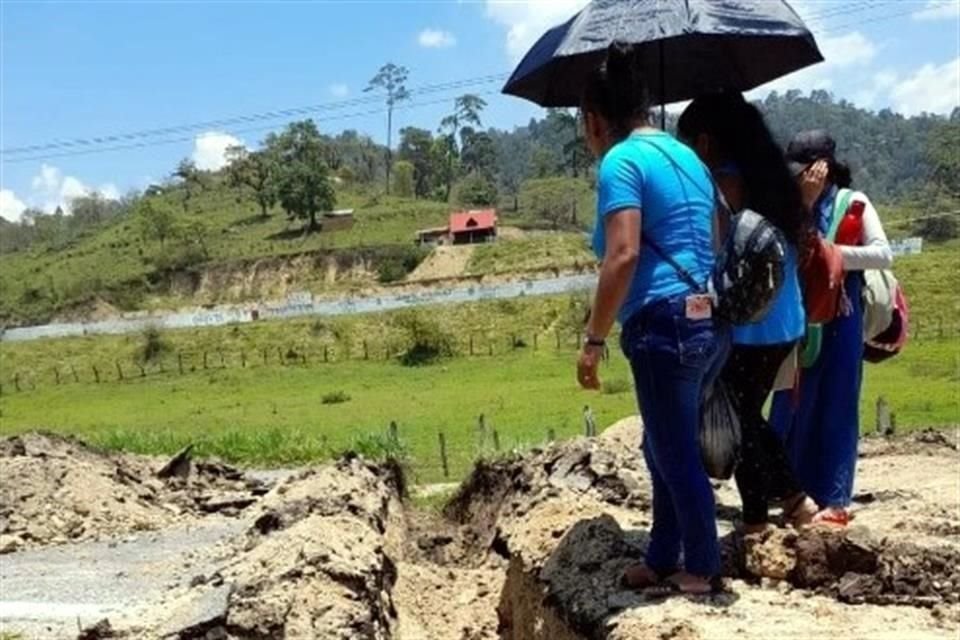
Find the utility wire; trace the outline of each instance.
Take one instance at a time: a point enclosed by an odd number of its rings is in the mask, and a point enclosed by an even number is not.
[[[69,150],[49,154],[33,155],[2,160],[5,163],[22,163],[49,159],[93,154],[114,151],[143,148],[194,141],[194,136],[161,139],[111,146],[102,146]],[[313,119],[317,122],[322,122],[340,120],[382,114],[386,112],[386,107],[366,111],[341,114]],[[451,95],[436,100],[414,103],[400,104],[394,107],[394,112],[410,110],[416,108],[446,103],[456,96]],[[237,129],[224,132],[233,135],[273,130],[277,126],[263,126],[257,127]],[[480,96],[488,96],[498,94],[497,90],[474,94]]]
[[[39,151],[56,150],[79,147],[95,146],[212,128],[239,125],[328,111],[333,111],[382,102],[383,95],[373,94],[368,96],[346,100],[237,116],[201,122],[123,133],[112,134],[14,147],[0,150],[0,155],[6,156],[24,154],[33,154]],[[409,92],[413,96],[420,96],[501,81],[507,77],[506,72],[419,87]]]

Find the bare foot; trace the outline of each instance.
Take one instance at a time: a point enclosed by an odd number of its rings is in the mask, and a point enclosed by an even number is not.
[[[655,571],[649,567],[644,563],[637,563],[626,568],[623,574],[622,579],[624,586],[635,589],[643,589],[658,584],[661,580],[661,576]]]
[[[811,524],[825,524],[840,527],[844,527],[848,525],[851,518],[849,513],[845,508],[839,507],[827,507],[817,512],[811,520]]]
[[[819,508],[815,501],[805,494],[799,493],[785,501],[784,518],[788,524],[797,529],[810,525],[818,515]]]

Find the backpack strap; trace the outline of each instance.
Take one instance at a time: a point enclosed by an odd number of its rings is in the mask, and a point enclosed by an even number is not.
[[[731,217],[734,215],[708,168],[701,163],[704,172],[710,181],[714,192],[710,195],[698,185],[697,181],[658,144],[642,136],[636,136],[635,139],[651,146],[661,153],[671,165],[678,177],[684,177],[704,195],[713,199],[715,204],[715,209],[719,209]],[[682,280],[696,291],[703,294],[709,293],[709,287],[704,283],[699,283],[695,277],[675,259],[664,251],[652,238],[647,237],[642,241],[651,248],[654,252],[674,269]]]
[[[826,235],[825,239],[830,242],[834,242],[840,224],[849,207],[853,195],[853,191],[849,189],[840,189],[837,194],[834,201],[831,223]]]

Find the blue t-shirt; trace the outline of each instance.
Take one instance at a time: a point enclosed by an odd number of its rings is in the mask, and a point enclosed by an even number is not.
[[[644,244],[644,240],[652,240],[699,281],[706,282],[714,261],[712,238],[714,202],[714,189],[706,169],[692,150],[665,132],[636,132],[610,149],[603,157],[598,174],[598,209],[593,238],[593,249],[602,260],[606,250],[605,235],[605,218],[624,209],[635,208],[641,211],[641,251],[635,274],[625,301],[617,315],[622,324],[641,308],[656,300],[689,292],[691,288],[670,264]]]
[[[804,335],[806,328],[806,319],[797,269],[797,249],[788,242],[784,267],[784,281],[767,315],[759,322],[733,327],[733,343],[743,345],[767,345],[788,343],[799,339]]]

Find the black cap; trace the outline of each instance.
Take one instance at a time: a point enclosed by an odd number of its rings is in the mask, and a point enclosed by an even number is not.
[[[798,133],[789,143],[786,152],[786,159],[791,173],[796,176],[801,173],[814,162],[821,159],[834,159],[836,148],[836,144],[833,138],[824,130],[811,130]]]

